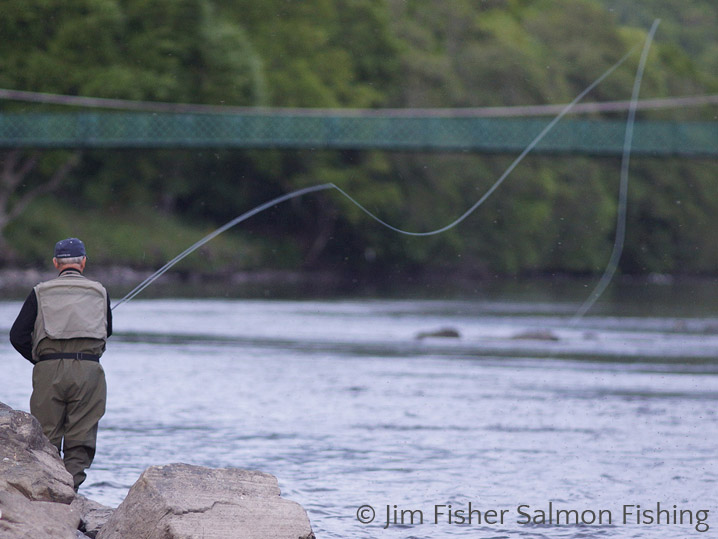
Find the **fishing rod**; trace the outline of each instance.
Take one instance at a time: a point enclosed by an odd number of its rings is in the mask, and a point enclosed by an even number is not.
[[[220,234],[259,213],[286,201],[311,193],[332,189],[337,191],[377,223],[397,233],[412,236],[431,236],[445,232],[457,226],[478,209],[498,188],[516,167],[572,108],[630,57],[637,47],[632,49],[581,92],[567,105],[558,114],[527,146],[494,183],[473,205],[457,218],[445,226],[427,232],[413,232],[396,227],[378,217],[345,191],[333,183],[321,184],[296,190],[268,201],[248,211],[233,219],[198,241],[176,256],[139,284],[113,306],[113,310],[133,299],[176,264]],[[658,22],[656,20],[647,40],[642,59],[647,55],[647,49]],[[637,91],[634,84],[634,94],[632,99],[634,114],[629,116],[632,131],[633,119],[635,115],[635,102],[637,98]],[[624,148],[624,153],[630,153],[630,143],[628,149]],[[643,72],[642,65],[639,69],[639,75]]]

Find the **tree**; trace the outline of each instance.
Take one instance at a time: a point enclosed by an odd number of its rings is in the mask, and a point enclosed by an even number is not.
[[[30,0],[26,2],[3,2],[0,32],[4,37],[0,45],[0,87],[62,94],[146,100],[251,105],[263,103],[265,88],[260,60],[240,27],[218,17],[209,0],[192,0],[147,2],[136,0],[84,0],[68,3],[57,0]],[[73,167],[79,164],[78,152],[58,163],[56,154],[42,155],[38,152],[27,153],[15,149],[3,154],[0,181],[0,236],[7,223],[18,216],[35,197],[57,189]],[[165,197],[172,196],[174,189],[172,181],[164,183],[152,182],[149,187],[161,187]],[[166,158],[144,168],[167,169]],[[2,103],[2,110],[17,110],[21,106]],[[121,168],[126,165],[120,161],[111,164]]]
[[[0,247],[5,254],[4,260],[9,261],[13,258],[11,249],[7,243],[2,233],[6,226],[15,219],[38,197],[58,189],[67,176],[78,163],[80,158],[80,152],[76,152],[66,159],[50,173],[46,180],[34,183],[28,180],[38,170],[40,162],[40,155],[36,152],[26,156],[18,149],[5,152],[0,170]],[[30,188],[25,189],[18,195],[19,187],[24,184],[31,184]]]
[[[67,5],[56,0],[30,0],[24,3],[4,1],[0,23],[0,87],[133,99],[286,107],[456,107],[567,102],[645,37],[654,3],[663,14],[681,17],[666,16],[653,47],[641,94],[652,98],[715,91],[713,32],[716,10],[710,0],[696,0],[688,10],[679,0],[615,0],[615,11],[606,10],[607,0],[321,0],[310,2],[279,0],[218,2],[214,0],[78,0]],[[539,271],[597,272],[610,251],[616,208],[617,158],[528,157],[481,209],[455,229],[434,238],[405,239],[370,222],[363,213],[335,193],[321,192],[256,216],[244,229],[276,246],[291,245],[291,264],[371,270],[450,268],[476,273],[517,273]],[[401,228],[426,232],[451,222],[487,190],[512,161],[515,155],[434,154],[346,150],[178,151],[138,149],[121,151],[88,151],[58,192],[58,197],[105,209],[142,207],[190,220],[221,224],[253,206],[304,186],[331,181],[346,189],[372,211]],[[715,225],[714,163],[685,160],[669,166],[637,160],[632,163],[629,199],[629,229],[623,266],[628,271],[671,271],[675,268],[709,268],[715,257],[709,253],[709,235],[694,232]],[[2,200],[11,205],[52,176],[68,153],[40,155],[9,153],[3,162],[10,188]],[[628,99],[635,71],[636,54],[589,95],[594,100]],[[712,120],[711,108],[641,113],[641,117]],[[16,176],[37,160],[25,182]],[[3,102],[3,110],[18,109]]]

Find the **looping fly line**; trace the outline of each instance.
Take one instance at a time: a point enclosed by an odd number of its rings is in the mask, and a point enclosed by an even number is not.
[[[626,125],[621,163],[619,197],[614,244],[609,261],[600,280],[591,294],[580,307],[571,322],[575,323],[582,318],[604,292],[616,272],[623,249],[625,240],[627,205],[628,187],[628,175],[634,124],[639,93],[645,66],[652,41],[661,19],[655,19],[644,44],[635,77]]]
[[[391,225],[370,211],[345,191],[333,183],[327,183],[300,189],[275,198],[248,211],[225,224],[192,245],[172,259],[138,285],[116,304],[113,309],[133,299],[177,263],[222,233],[255,215],[281,203],[311,193],[332,189],[337,191],[372,219],[383,226],[399,234],[411,236],[430,236],[440,234],[457,226],[478,209],[498,188],[516,167],[572,108],[630,57],[636,49],[632,49],[579,94],[538,134],[484,194],[481,198],[455,220],[444,226],[431,231],[419,232],[408,231]],[[639,89],[648,51],[659,21],[655,20],[645,42],[634,85],[626,129],[621,170],[621,187],[616,236],[611,260],[602,278],[591,297],[584,303],[576,317],[581,317],[593,304],[608,284],[616,268],[622,250],[625,233],[625,206],[627,191],[628,165],[631,148],[632,132]]]

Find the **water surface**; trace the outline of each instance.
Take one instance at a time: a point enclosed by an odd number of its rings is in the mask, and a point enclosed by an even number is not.
[[[718,527],[718,466],[714,455],[718,432],[718,318],[677,309],[678,314],[605,309],[572,325],[576,303],[530,300],[337,300],[333,301],[197,300],[135,300],[114,311],[116,332],[103,359],[109,386],[108,411],[101,424],[97,457],[81,492],[107,505],[118,505],[146,466],[176,462],[263,470],[278,477],[283,496],[304,505],[318,537],[662,537],[710,536]],[[0,401],[27,411],[32,367],[6,344],[0,350]],[[21,304],[17,301],[0,303],[0,329],[7,331]],[[550,512],[575,510],[585,524],[548,523]],[[418,333],[452,327],[461,338],[417,338]],[[372,506],[376,519],[370,524],[359,523],[356,512],[364,505]],[[698,517],[706,517],[709,532],[696,531]],[[660,524],[645,521],[659,509],[664,510]],[[472,523],[456,524],[472,505]],[[524,338],[538,333],[556,340]],[[366,506],[359,512],[362,519],[371,513]],[[673,522],[682,510],[684,523]]]

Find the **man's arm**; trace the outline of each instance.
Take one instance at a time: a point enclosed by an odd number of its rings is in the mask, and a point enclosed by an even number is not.
[[[110,337],[112,334],[112,310],[110,305],[110,301],[109,294],[107,296],[107,337]]]
[[[10,331],[10,341],[14,348],[25,358],[34,363],[32,359],[32,334],[34,330],[38,307],[36,295],[33,289],[26,299]]]

